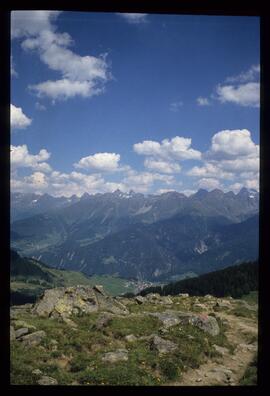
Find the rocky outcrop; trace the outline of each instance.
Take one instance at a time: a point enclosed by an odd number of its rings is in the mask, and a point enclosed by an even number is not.
[[[86,286],[76,286],[65,288],[63,287],[46,290],[41,298],[34,306],[32,310],[33,313],[43,317],[52,317],[56,318],[58,317],[67,318],[73,315],[87,314],[99,311],[107,311],[112,313],[125,315],[129,313],[126,307],[119,301],[112,297],[106,295],[101,286],[94,286],[93,288]]]

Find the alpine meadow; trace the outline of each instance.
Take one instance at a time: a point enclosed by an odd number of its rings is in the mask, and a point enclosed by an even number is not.
[[[10,173],[11,254],[10,273],[10,385],[69,386],[114,386],[121,385],[154,387],[251,386],[257,385],[258,314],[259,191],[260,161],[260,17],[200,15],[58,11],[21,11],[11,11],[11,85],[10,124],[11,128]]]

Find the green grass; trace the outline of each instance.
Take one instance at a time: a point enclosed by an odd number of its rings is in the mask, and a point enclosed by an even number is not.
[[[246,301],[247,302],[252,305],[253,304],[258,304],[258,291],[251,291],[249,294],[245,295],[242,296],[241,299]]]
[[[239,306],[231,310],[230,313],[236,316],[240,317],[249,318],[253,318],[253,319],[257,317],[258,316],[258,312],[257,311],[253,311],[244,306],[240,305]]]
[[[245,371],[244,375],[240,381],[240,385],[257,385],[257,358],[255,358]]]

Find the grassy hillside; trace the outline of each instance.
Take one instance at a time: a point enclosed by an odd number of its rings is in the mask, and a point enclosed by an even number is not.
[[[17,304],[32,303],[42,294],[45,289],[64,286],[84,285],[93,286],[96,284],[102,285],[107,293],[113,295],[118,295],[126,292],[130,292],[134,291],[135,283],[119,278],[111,276],[94,276],[90,277],[80,272],[54,269],[39,261],[31,258],[20,257],[15,251],[11,251],[11,268],[10,272],[11,278],[11,304]]]

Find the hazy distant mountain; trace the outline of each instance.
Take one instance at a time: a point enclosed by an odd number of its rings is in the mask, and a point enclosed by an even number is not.
[[[26,193],[11,193],[11,217],[12,221],[22,219],[38,214],[45,212],[51,209],[54,209],[64,207],[78,201],[80,199],[74,195],[70,198],[62,197],[53,197],[48,194],[40,195],[42,194]]]
[[[258,216],[259,194],[254,190],[243,189],[237,194],[230,192],[224,193],[220,190],[207,191],[201,190],[189,197],[176,192],[146,196],[132,192],[125,194],[118,190],[113,193],[90,195],[86,194],[80,198],[74,197],[73,202],[59,198],[45,199],[51,203],[50,210],[40,211],[38,215],[33,208],[34,216],[30,217],[31,209],[28,205],[28,217],[12,222],[12,246],[25,255],[38,257],[54,267],[81,270],[90,274],[117,274],[121,276],[148,279],[162,279],[190,271],[201,273],[224,267],[240,260],[256,259],[258,254]],[[18,213],[16,206],[17,201],[13,200],[13,212]],[[18,202],[23,202],[23,195]]]

